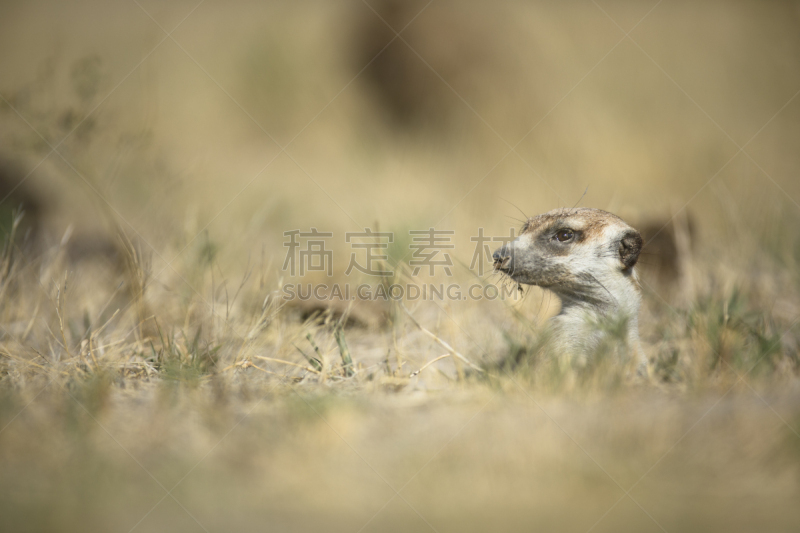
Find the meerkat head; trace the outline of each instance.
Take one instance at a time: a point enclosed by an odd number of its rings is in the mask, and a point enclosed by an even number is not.
[[[494,252],[493,257],[495,270],[502,272],[518,283],[540,286],[552,290],[564,299],[582,301],[592,304],[615,303],[633,286],[633,271],[644,243],[639,233],[617,216],[601,210],[588,208],[562,208],[528,219],[517,238]]]

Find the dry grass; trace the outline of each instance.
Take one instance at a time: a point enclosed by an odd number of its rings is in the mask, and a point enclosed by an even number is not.
[[[323,530],[328,531],[794,531],[800,517],[800,231],[798,129],[797,11],[795,5],[662,3],[623,41],[619,40],[652,8],[626,2],[579,6],[433,2],[403,35],[450,87],[397,41],[350,85],[373,48],[391,40],[364,3],[242,6],[201,5],[179,30],[125,77],[165,35],[137,5],[112,8],[89,2],[73,6],[50,5],[48,15],[20,5],[0,7],[2,158],[15,161],[20,171],[1,169],[0,191],[47,159],[0,207],[0,529],[11,531]],[[476,229],[504,236],[518,215],[507,199],[531,214],[577,201],[589,184],[583,204],[613,210],[638,225],[676,220],[666,231],[675,242],[641,258],[644,304],[640,324],[652,375],[634,380],[609,346],[580,368],[549,356],[543,325],[558,303],[534,287],[517,301],[380,302],[316,315],[281,299],[283,284],[301,281],[282,271],[284,230],[315,227],[336,233],[333,282],[363,281],[343,276],[349,254],[341,234],[368,226],[397,235],[389,253],[399,272],[390,281],[497,283],[468,270]],[[408,229],[455,229],[454,277],[408,277]],[[142,7],[169,30],[195,6],[152,8]],[[376,10],[402,28],[425,3],[395,11],[376,1]]]
[[[544,528],[562,530],[621,530],[749,530],[767,527],[789,531],[797,521],[800,406],[798,388],[800,327],[757,305],[758,300],[794,302],[797,295],[762,294],[753,285],[730,293],[720,288],[702,295],[687,308],[673,308],[649,294],[643,332],[652,362],[652,380],[639,382],[612,357],[599,353],[588,367],[566,367],[544,354],[540,329],[526,308],[540,305],[528,299],[519,304],[416,305],[413,321],[400,311],[381,329],[341,328],[335,319],[301,321],[281,300],[276,287],[259,287],[254,271],[234,297],[212,287],[211,265],[182,265],[175,278],[205,279],[197,293],[143,289],[143,262],[133,250],[117,290],[104,289],[104,300],[119,301],[93,317],[80,307],[102,289],[75,275],[43,281],[42,273],[70,271],[57,248],[38,263],[6,252],[3,317],[1,426],[3,521],[12,530],[130,529],[161,530],[294,528],[338,531],[434,529],[438,531]],[[454,365],[454,351],[485,368],[480,372]],[[342,338],[353,356],[353,368],[342,357]],[[423,369],[423,363],[443,354],[448,356]],[[214,306],[202,294],[217,294]]]

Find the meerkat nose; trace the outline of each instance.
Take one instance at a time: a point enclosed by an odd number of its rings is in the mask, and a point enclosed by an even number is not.
[[[509,262],[510,258],[510,253],[509,255],[505,245],[494,252],[492,256],[493,260],[494,260],[493,265],[496,270],[500,270]]]

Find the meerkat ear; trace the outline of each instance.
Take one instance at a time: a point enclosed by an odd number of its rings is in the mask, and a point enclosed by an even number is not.
[[[623,271],[631,268],[636,264],[643,245],[643,240],[638,231],[631,229],[625,232],[620,239],[619,252],[620,258],[623,265]]]

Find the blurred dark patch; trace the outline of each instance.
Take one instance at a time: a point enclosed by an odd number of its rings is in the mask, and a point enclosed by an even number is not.
[[[110,238],[106,235],[99,233],[83,233],[76,236],[70,240],[67,246],[67,255],[71,263],[77,263],[83,261],[100,261],[118,271],[124,270],[124,251],[119,243]]]
[[[381,328],[387,324],[390,316],[390,307],[388,302],[369,300],[355,300],[350,302],[335,300],[320,300],[312,297],[305,300],[297,298],[290,300],[287,304],[287,309],[293,311],[304,322],[311,320],[316,323],[321,324],[328,322],[341,322],[345,328],[355,327],[373,329]]]
[[[57,231],[52,226],[52,219],[48,228],[48,216],[53,215],[61,203],[39,191],[31,184],[36,176],[25,177],[29,174],[23,171],[21,165],[7,158],[0,157],[0,242],[9,234],[15,213],[23,212],[23,216],[15,237],[18,245],[37,247],[45,244],[48,239],[62,239],[66,245],[67,257],[72,264],[87,260],[99,260],[116,270],[122,270],[123,251],[118,243],[108,235],[99,231],[82,231],[70,236],[64,234],[64,229]]]
[[[20,165],[8,159],[0,157],[0,234],[0,241],[9,234],[15,213],[22,211],[24,215],[18,233],[19,238],[25,240],[31,240],[37,237],[40,232],[45,209],[47,203],[44,197],[32,188],[26,179],[27,173],[23,171]]]
[[[104,78],[102,59],[97,55],[88,55],[74,62],[71,67],[70,73],[70,77],[74,91],[83,104],[89,104],[97,95],[101,84]]]
[[[645,243],[640,261],[640,270],[645,277],[656,283],[662,288],[672,291],[685,282],[688,275],[687,268],[697,236],[696,222],[692,216],[688,214],[682,213],[670,218],[652,218],[637,225]]]
[[[353,66],[356,73],[369,64],[360,77],[371,89],[377,100],[395,126],[406,128],[425,126],[441,127],[447,124],[457,98],[447,86],[400,37],[392,40],[410,21],[415,20],[401,35],[416,51],[425,51],[426,58],[437,63],[435,67],[449,80],[458,79],[464,71],[472,69],[477,56],[469,44],[477,39],[463,18],[449,17],[445,24],[426,24],[414,19],[428,2],[421,0],[379,0],[370,4],[380,15],[381,19],[370,10],[354,28]],[[426,11],[420,18],[431,14]]]

